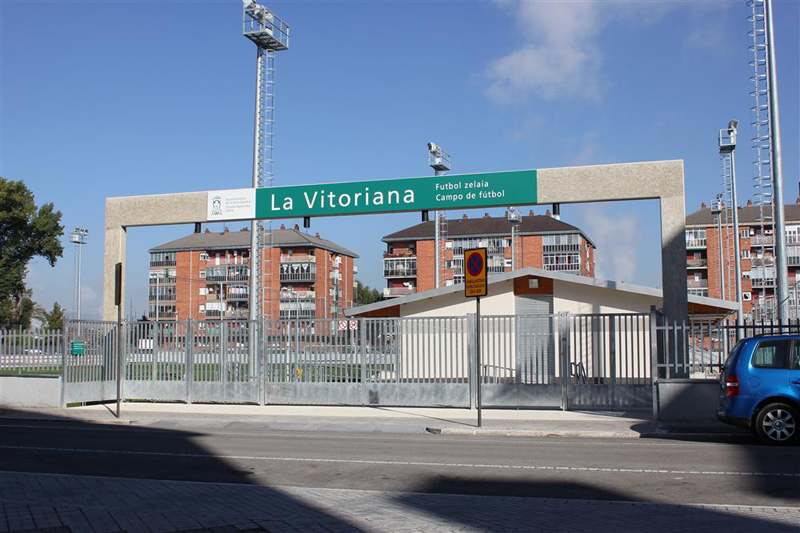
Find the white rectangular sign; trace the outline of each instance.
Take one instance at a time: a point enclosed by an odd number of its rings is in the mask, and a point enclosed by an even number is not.
[[[218,220],[246,220],[255,218],[255,189],[250,188],[248,189],[241,189],[214,191],[208,192],[208,197],[207,220],[211,221]]]

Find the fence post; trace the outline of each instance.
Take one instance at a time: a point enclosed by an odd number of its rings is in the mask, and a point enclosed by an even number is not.
[[[613,315],[608,316],[609,324],[610,369],[610,400],[612,411],[616,405],[615,398],[616,364],[616,320],[617,316],[612,314]]]
[[[66,398],[65,391],[67,384],[67,348],[68,344],[67,339],[68,321],[65,317],[62,324],[61,339],[61,366],[60,389],[60,404],[63,409],[67,407],[65,399]]]
[[[362,407],[369,403],[368,395],[369,395],[367,375],[366,344],[366,333],[365,329],[366,325],[366,319],[362,318],[358,318],[359,333],[360,345],[359,352],[361,356],[361,364],[362,402]]]
[[[569,350],[570,352],[570,335],[571,321],[569,312],[559,312],[558,317],[559,344],[562,392],[561,406],[563,412],[569,410],[569,385],[571,380],[570,361]]]
[[[657,383],[658,375],[658,362],[659,358],[658,349],[658,330],[657,325],[658,315],[655,305],[650,305],[649,319],[650,353],[652,392],[652,410],[653,420],[657,421],[659,417],[658,387]]]
[[[195,341],[194,328],[194,322],[192,318],[186,319],[185,338],[185,355],[184,366],[185,364],[184,376],[186,383],[186,404],[192,404],[192,397],[191,393],[194,379],[194,345]]]

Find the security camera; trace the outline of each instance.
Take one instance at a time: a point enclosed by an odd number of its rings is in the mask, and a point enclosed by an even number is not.
[[[440,150],[440,147],[436,144],[432,142],[430,142],[427,144],[429,152],[436,152]]]

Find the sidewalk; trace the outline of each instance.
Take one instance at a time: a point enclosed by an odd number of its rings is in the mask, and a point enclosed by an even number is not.
[[[627,412],[483,409],[483,427],[476,427],[477,410],[446,408],[406,408],[327,406],[267,406],[154,403],[127,403],[122,405],[122,417],[118,421],[113,414],[114,404],[96,405],[65,409],[44,409],[0,408],[0,419],[33,420],[68,420],[88,423],[193,428],[198,429],[239,431],[254,430],[262,431],[279,430],[385,433],[424,433],[471,436],[480,435],[530,437],[643,438],[649,437],[732,436],[748,434],[736,428],[719,423],[665,423],[653,422],[649,411]]]

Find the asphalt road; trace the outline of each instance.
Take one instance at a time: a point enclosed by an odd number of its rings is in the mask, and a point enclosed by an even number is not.
[[[800,505],[800,448],[777,448],[738,442],[696,442],[648,439],[599,439],[459,437],[428,435],[350,434],[260,431],[256,428],[234,432],[177,428],[98,425],[69,422],[0,421],[0,471],[71,474],[133,478],[254,484],[258,486],[355,489],[425,493],[518,496],[573,499],[795,507]]]

